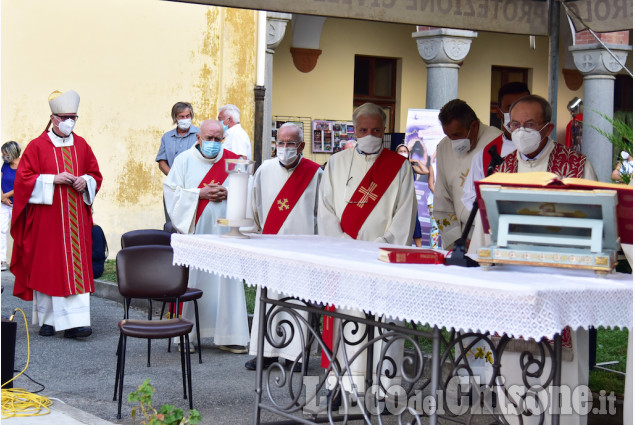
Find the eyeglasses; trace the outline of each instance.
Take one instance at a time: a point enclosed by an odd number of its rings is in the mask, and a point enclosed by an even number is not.
[[[299,142],[295,141],[277,141],[277,147],[284,148],[284,147],[295,148],[299,145]]]
[[[523,123],[516,121],[510,121],[506,127],[508,131],[512,132],[522,127],[528,129],[533,130],[540,131],[550,123],[538,123],[530,120]]]
[[[74,114],[72,115],[56,115],[57,117],[63,121],[67,120],[68,119],[76,120],[80,117],[78,115]]]

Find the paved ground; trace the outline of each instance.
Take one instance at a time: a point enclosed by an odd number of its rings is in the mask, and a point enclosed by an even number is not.
[[[174,349],[168,354],[166,341],[153,342],[152,367],[146,367],[146,340],[129,339],[124,391],[123,420],[116,420],[117,403],[112,400],[116,359],[115,353],[118,336],[117,323],[122,316],[122,304],[103,297],[110,296],[103,286],[91,299],[91,311],[93,334],[90,338],[73,340],[63,338],[63,331],[52,337],[42,337],[38,335],[39,326],[29,324],[30,362],[26,373],[45,387],[42,394],[55,399],[54,413],[39,420],[11,419],[7,423],[17,425],[41,425],[45,424],[68,425],[85,424],[98,425],[110,422],[120,424],[134,424],[129,412],[134,405],[127,403],[127,395],[148,377],[156,389],[154,399],[156,404],[172,404],[187,411],[188,403],[182,397],[179,353]],[[203,344],[203,363],[199,364],[196,356],[192,356],[194,406],[203,416],[202,424],[253,424],[254,404],[254,372],[247,371],[243,365],[251,356],[231,354],[220,350],[204,339]],[[15,308],[20,308],[31,318],[31,304],[12,296],[13,277],[10,273],[2,272],[2,317],[9,316]],[[17,313],[18,330],[15,369],[22,370],[26,362],[27,342],[22,315]],[[15,386],[33,392],[41,387],[20,376],[15,382]],[[312,357],[308,375],[320,376],[319,357]],[[263,413],[263,421],[283,419]],[[145,318],[145,312],[137,310],[132,313],[136,318]],[[486,424],[492,422],[491,418],[482,418],[479,423]],[[395,418],[384,418],[384,423],[396,423]]]
[[[82,339],[65,339],[60,331],[53,337],[42,337],[38,335],[39,326],[29,324],[30,352],[30,363],[26,373],[46,387],[43,394],[60,400],[69,405],[108,421],[125,424],[133,423],[129,413],[133,405],[127,403],[127,395],[148,377],[156,389],[154,398],[157,404],[168,403],[187,410],[188,404],[182,397],[180,363],[179,353],[174,349],[168,354],[166,341],[153,342],[152,367],[146,367],[146,340],[129,339],[124,389],[124,417],[120,422],[116,418],[117,403],[112,401],[116,359],[115,352],[119,334],[116,323],[122,318],[122,304],[96,296],[91,296],[92,337]],[[254,394],[254,373],[246,370],[243,365],[250,356],[227,353],[203,343],[203,363],[199,364],[192,355],[194,407],[204,416],[203,424],[243,424],[251,422],[253,414]],[[23,309],[29,321],[31,317],[31,304],[12,296],[13,277],[10,273],[2,272],[2,283],[5,287],[2,297],[2,316],[9,316],[15,307]],[[27,353],[26,335],[22,317],[17,313],[18,329],[15,369],[21,370],[25,365]],[[35,391],[41,387],[20,376],[14,386]],[[133,311],[135,318],[145,318],[145,312]]]

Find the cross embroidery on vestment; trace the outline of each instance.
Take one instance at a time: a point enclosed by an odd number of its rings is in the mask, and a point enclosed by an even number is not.
[[[284,200],[281,199],[277,201],[278,207],[281,212],[284,208],[289,209],[288,200],[286,197]]]
[[[360,187],[358,191],[363,195],[357,204],[362,209],[363,205],[367,203],[369,198],[374,201],[378,200],[377,199],[377,194],[372,193],[377,186],[377,184],[373,182],[371,182],[368,188],[366,188]]]

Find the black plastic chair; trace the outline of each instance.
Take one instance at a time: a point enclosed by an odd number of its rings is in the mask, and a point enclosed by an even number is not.
[[[121,238],[121,245],[124,249],[132,246],[149,245],[164,245],[169,246],[171,241],[171,233],[165,230],[147,229],[141,229],[128,232],[123,234]],[[202,363],[198,306],[197,300],[203,296],[203,290],[188,287],[185,293],[180,298],[181,303],[192,301],[194,304],[199,363]],[[175,302],[174,298],[154,298],[158,301],[162,302],[161,317],[162,320],[165,309],[166,303],[171,304]],[[147,365],[150,366],[151,346],[151,340],[148,340],[148,358]],[[148,314],[148,320],[150,320],[152,312],[152,299],[148,300],[149,305]],[[177,309],[171,305],[169,311],[172,313]],[[170,351],[171,343],[171,339],[168,343],[168,352]],[[170,224],[170,229],[173,229],[170,222],[165,224]]]
[[[192,322],[182,318],[177,318],[158,321],[146,320],[130,320],[128,315],[131,298],[156,298],[173,297],[178,301],[180,296],[185,293],[189,275],[189,271],[187,267],[173,265],[173,252],[170,246],[146,245],[123,249],[117,254],[116,262],[118,285],[119,291],[124,298],[124,319],[119,322],[120,334],[113,401],[118,400],[118,409],[117,418],[121,420],[121,414],[125,368],[127,338],[159,339],[179,337],[181,350],[181,363],[184,399],[189,398],[189,408],[193,410],[190,354],[189,349],[189,334],[194,326]]]
[[[129,247],[143,245],[164,245],[169,246],[171,241],[171,233],[162,230],[152,229],[142,229],[140,230],[135,230],[124,233],[121,238],[121,245],[124,249]]]

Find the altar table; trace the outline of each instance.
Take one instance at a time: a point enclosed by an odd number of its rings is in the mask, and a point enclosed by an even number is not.
[[[376,315],[434,327],[433,350],[441,350],[439,328],[459,330],[446,345],[445,355],[433,351],[431,389],[434,393],[440,383],[440,363],[456,356],[461,362],[462,352],[451,349],[461,343],[461,350],[470,350],[470,340],[462,336],[475,335],[486,340],[494,352],[494,366],[501,354],[489,340],[489,336],[495,334],[539,340],[544,336],[552,338],[567,326],[573,328],[594,326],[632,328],[632,308],[633,282],[631,275],[613,273],[601,278],[586,270],[504,265],[498,265],[491,270],[440,265],[398,264],[385,263],[378,260],[379,247],[391,246],[379,243],[315,236],[250,235],[249,239],[224,238],[217,235],[172,235],[175,264],[184,265],[213,273],[245,280],[247,284],[266,288],[262,297],[271,305],[290,311],[290,305],[266,298],[267,289],[306,303],[304,310],[315,314],[324,305],[366,312],[365,319],[346,318],[391,332],[397,331],[395,327],[375,319]],[[262,362],[259,358],[257,381],[257,412],[262,394]],[[559,385],[559,365],[555,364],[552,384]],[[552,354],[558,363],[560,357],[559,336]],[[549,343],[543,340],[540,350],[549,349]],[[431,414],[429,423],[436,423],[436,414]],[[372,343],[362,348],[372,350]],[[260,333],[260,346],[265,336]],[[267,320],[262,307],[262,319]],[[411,334],[421,336],[415,329]],[[348,365],[342,365],[342,374]]]

